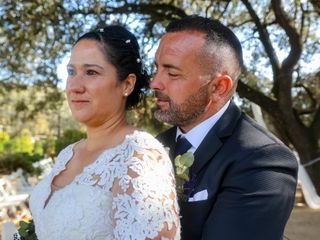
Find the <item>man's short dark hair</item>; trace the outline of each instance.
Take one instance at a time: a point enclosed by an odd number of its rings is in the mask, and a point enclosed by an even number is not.
[[[241,70],[243,67],[243,63],[242,48],[240,42],[234,33],[227,27],[220,22],[220,21],[203,17],[194,15],[193,15],[171,22],[166,28],[167,33],[187,31],[193,31],[203,33],[206,35],[206,46],[212,43],[217,46],[229,46],[233,51],[235,56],[238,63],[238,68]]]

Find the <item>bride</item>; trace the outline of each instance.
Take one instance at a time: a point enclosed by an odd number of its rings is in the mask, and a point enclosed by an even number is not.
[[[142,88],[147,87],[149,78],[143,69],[139,53],[139,46],[134,35],[121,26],[108,26],[108,27],[87,33],[78,39],[73,48],[68,66],[68,77],[66,90],[69,106],[75,119],[86,127],[87,138],[70,145],[60,152],[55,166],[50,174],[35,187],[30,199],[30,207],[35,225],[35,230],[39,240],[67,240],[134,239],[180,239],[180,228],[179,215],[176,197],[174,176],[171,163],[162,145],[148,133],[136,129],[128,124],[126,120],[126,110],[136,105],[139,101],[143,92]]]

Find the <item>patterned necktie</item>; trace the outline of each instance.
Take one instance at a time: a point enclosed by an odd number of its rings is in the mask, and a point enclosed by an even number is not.
[[[192,146],[192,145],[184,136],[180,135],[179,135],[176,143],[174,153],[174,157],[178,156],[176,155],[181,155],[189,150]]]

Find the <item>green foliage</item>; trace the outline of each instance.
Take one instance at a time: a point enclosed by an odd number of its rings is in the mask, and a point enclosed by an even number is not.
[[[34,145],[33,153],[36,155],[43,156],[44,154],[44,148],[43,150],[44,141],[40,140],[39,140],[35,142]]]
[[[55,139],[51,136],[48,136],[46,140],[43,143],[43,149],[44,155],[54,157],[56,154],[56,143]]]
[[[11,140],[8,145],[9,151],[9,152],[13,154],[18,153],[27,153],[31,154],[33,151],[33,143],[32,136],[29,130],[27,129],[23,129],[20,133]]]
[[[20,227],[18,230],[19,234],[22,238],[22,240],[36,240],[38,239],[35,232],[35,228],[33,220],[29,221],[31,222],[20,221],[19,223]]]
[[[57,153],[59,152],[67,146],[82,139],[86,137],[86,135],[83,131],[76,129],[66,129],[63,134],[56,142],[56,148],[55,148]]]
[[[0,153],[3,153],[7,147],[8,142],[9,144],[10,137],[8,133],[4,131],[0,131]]]
[[[41,156],[26,154],[28,153],[15,153],[17,154],[1,155],[0,156],[0,174],[10,174],[10,173],[15,171],[20,168],[24,170],[26,172],[33,175],[39,175],[42,171],[38,168],[33,168],[32,163],[41,159]]]

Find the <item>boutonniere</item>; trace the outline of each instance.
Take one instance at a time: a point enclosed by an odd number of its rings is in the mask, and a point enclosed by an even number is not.
[[[31,222],[20,221],[19,223],[20,227],[18,230],[18,232],[20,236],[14,236],[14,239],[23,240],[38,240],[35,232],[35,228],[33,220],[29,221]]]
[[[178,198],[181,200],[186,202],[188,200],[188,196],[192,189],[188,189],[190,188],[184,185],[190,181],[189,176],[189,170],[192,165],[194,161],[194,155],[190,152],[186,152],[185,154],[179,155],[175,158],[174,163],[176,170],[176,183]]]

